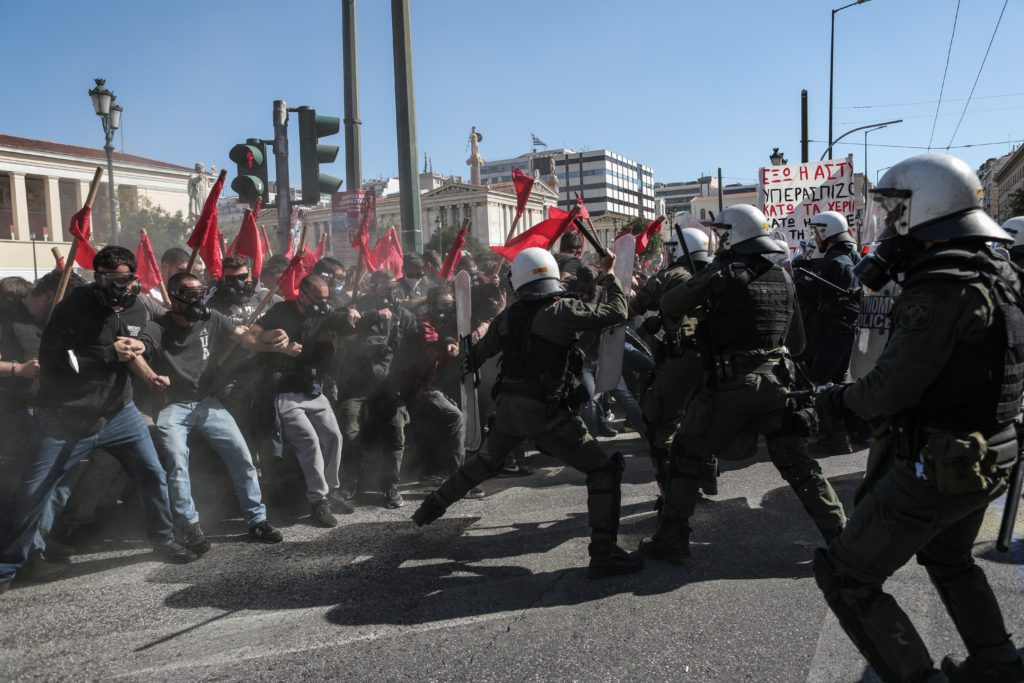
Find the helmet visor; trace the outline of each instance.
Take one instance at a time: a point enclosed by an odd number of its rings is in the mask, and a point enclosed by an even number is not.
[[[870,200],[867,208],[863,231],[863,241],[868,242],[878,241],[887,230],[894,234],[905,235],[909,233],[909,228],[911,201],[911,191],[891,188],[871,189],[869,194]]]

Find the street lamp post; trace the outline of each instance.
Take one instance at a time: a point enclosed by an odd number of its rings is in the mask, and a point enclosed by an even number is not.
[[[779,147],[773,147],[773,153],[769,156],[772,166],[779,166],[784,165],[789,162],[785,157],[783,152],[780,152]]]
[[[855,0],[855,1],[841,7],[832,10],[831,25],[830,60],[829,89],[829,104],[828,135],[829,151],[831,151],[833,142],[833,94],[834,72],[835,25],[835,17],[837,13],[850,7],[868,2],[870,0]]]
[[[105,79],[94,79],[96,86],[89,91],[96,115],[100,116],[105,136],[105,149],[107,161],[111,232],[111,244],[117,244],[119,240],[113,170],[113,155],[114,147],[112,143],[115,131],[119,128],[122,111],[122,107],[116,103],[116,95],[105,87]]]
[[[438,238],[438,250],[439,256],[442,252],[442,246],[441,229],[442,221],[439,212],[435,219],[435,223],[436,231]]]

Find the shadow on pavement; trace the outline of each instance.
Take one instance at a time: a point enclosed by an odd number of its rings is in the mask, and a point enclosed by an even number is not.
[[[576,605],[618,594],[656,595],[702,581],[809,577],[812,548],[821,541],[788,485],[766,493],[759,506],[751,508],[745,499],[704,500],[693,520],[693,561],[684,567],[652,562],[639,574],[598,581],[585,579],[587,525],[585,512],[577,512],[549,521],[490,526],[476,518],[444,517],[423,530],[406,521],[364,522],[343,526],[313,541],[287,543],[255,550],[233,543],[214,564],[161,567],[149,578],[153,582],[191,584],[167,597],[165,605],[178,608],[214,607],[226,610],[282,610],[334,605],[326,619],[340,625],[417,624],[528,609],[537,606]],[[620,543],[634,549],[641,538],[653,531],[655,523],[646,502],[623,506]],[[832,481],[843,498],[849,499],[860,475],[852,475]],[[547,554],[568,542],[568,553]]]

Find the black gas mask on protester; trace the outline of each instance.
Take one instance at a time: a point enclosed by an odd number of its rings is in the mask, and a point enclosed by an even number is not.
[[[108,272],[95,272],[96,294],[102,305],[112,308],[120,307],[126,309],[132,306],[136,300],[140,291],[140,286],[134,273]]]
[[[224,275],[218,283],[218,291],[225,291],[225,296],[228,302],[232,305],[242,305],[248,302],[255,294],[257,283],[251,279],[249,273],[235,275]]]
[[[306,310],[308,314],[314,317],[323,317],[331,313],[332,308],[328,298],[314,298],[306,288],[301,288],[301,295],[305,297],[308,302]]]
[[[432,307],[430,315],[431,320],[436,327],[440,327],[453,321],[456,317],[456,309],[454,301],[439,302],[436,307]]]
[[[207,288],[200,286],[198,287],[184,287],[169,293],[172,299],[180,305],[174,308],[174,312],[180,314],[188,321],[192,323],[208,320],[212,315],[205,303]]]

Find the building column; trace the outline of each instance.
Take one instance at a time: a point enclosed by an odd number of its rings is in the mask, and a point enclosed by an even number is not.
[[[62,218],[60,206],[59,184],[59,178],[55,177],[46,177],[44,187],[47,227],[48,227],[51,241],[60,242],[64,241],[63,237]]]
[[[25,183],[25,174],[11,172],[12,210],[14,225],[12,236],[15,240],[27,241],[31,240],[27,207],[27,195]]]
[[[79,180],[76,184],[75,206],[79,207],[83,207],[88,196],[90,186],[90,182],[87,180]]]

